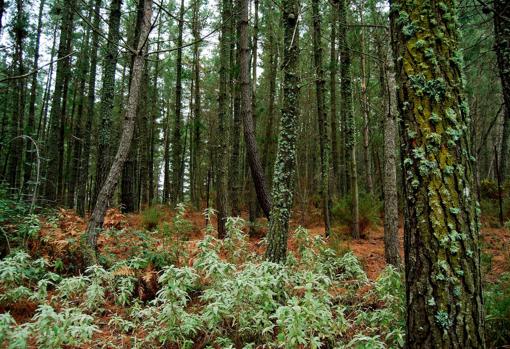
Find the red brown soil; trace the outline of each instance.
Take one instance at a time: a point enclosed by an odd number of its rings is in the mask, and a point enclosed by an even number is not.
[[[365,233],[365,238],[356,240],[351,239],[348,230],[342,226],[333,226],[332,233],[335,238],[335,249],[352,250],[362,262],[369,277],[375,279],[386,265],[384,257],[384,230],[381,226],[368,227]],[[121,230],[121,234],[114,238],[110,235],[102,234],[98,241],[100,249],[106,249],[120,259],[129,257],[129,249],[134,246],[140,246],[146,241],[134,232],[144,230],[142,214],[121,214],[118,209],[112,209],[107,212],[104,224],[105,228]],[[70,242],[78,240],[86,227],[84,220],[77,216],[73,211],[61,209],[57,228],[44,224],[41,234],[45,242],[44,255],[50,259],[63,258],[72,246]],[[489,228],[482,227],[483,251],[490,268],[486,268],[486,277],[491,281],[497,279],[502,272],[510,270],[510,231],[505,228]],[[292,230],[301,224],[308,229],[312,236],[324,234],[324,228],[320,223],[320,212],[313,213],[307,216],[296,213],[290,223]],[[191,222],[193,227],[189,237],[188,246],[192,251],[198,240],[203,238],[206,224],[203,212],[192,211],[185,214],[185,218]],[[263,253],[264,249],[260,240],[266,233],[267,220],[263,217],[257,221],[257,235],[249,237],[252,250]],[[164,206],[160,206],[160,225],[165,222],[172,222],[175,212]],[[164,244],[163,239],[156,239],[156,250],[168,248]],[[400,252],[403,257],[403,231],[400,227]],[[296,245],[291,235],[289,242],[289,250],[296,250]],[[243,212],[242,218],[247,220],[247,213]],[[216,227],[216,218],[211,223]],[[187,265],[193,261],[182,261]],[[33,246],[34,251],[41,246]]]

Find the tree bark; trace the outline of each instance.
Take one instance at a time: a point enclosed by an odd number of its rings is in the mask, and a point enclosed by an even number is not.
[[[178,28],[177,46],[176,73],[175,104],[175,119],[172,143],[172,190],[171,201],[174,206],[181,200],[182,186],[183,185],[181,175],[182,171],[181,166],[181,157],[183,149],[182,142],[182,49],[183,37],[184,15],[184,0],[181,0],[180,9]]]
[[[361,34],[361,40],[360,44],[362,53],[360,57],[361,63],[361,89],[363,120],[363,150],[367,188],[368,193],[372,196],[373,192],[372,163],[370,153],[370,130],[369,126],[370,112],[367,87],[367,75],[365,47],[365,39],[364,12],[363,2],[361,2],[360,14]]]
[[[238,6],[240,14],[239,36],[240,50],[240,68],[241,90],[241,112],[243,117],[244,139],[246,144],[247,156],[251,172],[254,185],[259,203],[265,215],[269,218],[271,206],[265,178],[258,150],[253,121],[252,99],[250,79],[249,53],[248,42],[248,0],[239,0]]]
[[[274,177],[272,193],[272,206],[269,224],[268,245],[266,252],[266,258],[270,261],[278,263],[284,263],[286,259],[289,221],[292,209],[296,163],[296,136],[298,124],[299,79],[298,75],[299,63],[299,50],[298,46],[299,30],[298,26],[299,6],[299,0],[283,0],[282,5],[282,25],[284,29],[284,52],[282,68],[284,73],[283,88],[283,104],[277,155],[274,170]]]
[[[226,235],[225,224],[228,213],[228,204],[227,195],[228,185],[227,181],[228,163],[227,151],[228,145],[228,130],[227,126],[228,110],[228,104],[227,82],[230,53],[231,26],[228,22],[231,16],[231,9],[229,0],[221,0],[221,12],[222,24],[220,43],[220,59],[219,82],[218,111],[218,130],[216,139],[218,149],[216,154],[217,158],[216,185],[217,185],[216,204],[218,211],[218,237],[222,238]]]
[[[41,0],[39,6],[39,11],[37,24],[36,37],[32,70],[35,72],[32,76],[28,114],[27,123],[27,135],[33,138],[35,137],[35,107],[38,89],[37,73],[40,54],[40,39],[42,31],[42,20],[45,3],[45,0]],[[35,150],[31,141],[27,145],[27,150],[25,163],[24,182],[27,183],[31,180],[32,174],[32,167],[35,161],[34,154]],[[34,184],[38,186],[38,183]]]
[[[393,2],[390,10],[393,45],[398,85],[398,105],[401,117],[401,146],[405,203],[405,250],[407,325],[406,341],[408,348],[485,348],[484,329],[484,315],[480,268],[479,211],[474,184],[473,170],[474,162],[468,142],[469,117],[462,79],[462,51],[459,46],[457,11],[454,0],[443,1],[439,7],[434,1],[397,0]]]
[[[400,267],[400,260],[398,230],[399,219],[398,204],[397,178],[396,155],[396,150],[397,146],[396,142],[397,130],[396,121],[397,117],[396,104],[396,86],[391,55],[385,47],[383,42],[379,47],[380,57],[384,64],[381,64],[380,71],[381,93],[385,115],[383,117],[384,149],[384,169],[383,184],[384,206],[384,249],[386,262],[398,268]]]
[[[60,31],[60,40],[58,49],[56,75],[50,115],[50,123],[47,147],[47,154],[48,162],[46,178],[45,192],[47,200],[56,203],[59,199],[58,194],[60,191],[59,184],[62,177],[64,149],[63,129],[65,116],[67,93],[68,78],[70,74],[70,58],[68,57],[71,52],[72,40],[73,10],[77,0],[72,0],[63,7],[62,19]]]
[[[329,177],[330,167],[329,163],[330,149],[330,140],[328,132],[328,122],[325,107],[325,85],[324,70],[322,65],[323,53],[321,38],[321,20],[319,10],[319,0],[312,0],[312,7],[313,29],[313,56],[315,75],[317,116],[319,133],[319,142],[321,165],[320,171],[321,175],[321,180],[320,191],[322,199],[323,217],[325,228],[325,235],[329,237],[330,231],[330,213],[331,203],[329,183]]]
[[[503,183],[508,177],[508,162],[510,142],[510,7],[507,1],[503,0],[494,0],[494,18],[495,44],[494,46],[497,58],[499,73],[501,81],[503,97],[505,106],[503,132],[500,153],[500,170]]]
[[[352,225],[352,236],[355,240],[360,238],[359,224],[358,185],[358,179],[356,157],[356,146],[355,127],[352,106],[352,92],[350,47],[347,38],[347,14],[348,0],[340,0],[339,19],[339,41],[341,60],[341,110],[343,114],[345,138],[345,153],[346,173],[348,167],[350,171],[349,191],[351,196],[351,203],[353,224]]]
[[[113,140],[112,129],[113,106],[115,90],[115,75],[119,52],[118,44],[120,39],[120,25],[122,0],[112,0],[110,6],[110,14],[108,22],[108,38],[105,49],[105,55],[103,61],[102,88],[100,94],[100,109],[101,123],[99,128],[96,167],[96,197],[102,187],[112,163],[112,155],[111,145]]]
[[[93,31],[92,36],[88,85],[87,100],[87,114],[83,137],[83,152],[80,159],[80,169],[77,198],[77,211],[80,216],[84,218],[87,205],[87,184],[89,180],[89,163],[91,143],[91,138],[92,134],[91,130],[94,117],[95,103],[95,93],[97,66],[99,43],[99,32]],[[98,29],[100,22],[100,17],[99,13],[102,0],[90,0],[90,6],[94,8],[93,23],[94,27]]]
[[[102,188],[99,193],[94,209],[87,227],[86,235],[88,244],[92,251],[91,261],[96,262],[95,254],[97,251],[97,240],[104,218],[108,203],[112,196],[119,179],[120,175],[129,152],[133,135],[136,118],[136,114],[140,93],[145,61],[145,55],[147,48],[146,42],[151,28],[152,6],[152,0],[140,0],[144,2],[143,18],[141,22],[140,34],[136,51],[133,55],[133,67],[128,100],[122,129],[122,133],[118,149],[110,170]]]
[[[331,3],[331,27],[330,50],[330,111],[331,133],[331,152],[333,172],[333,176],[334,180],[332,184],[334,195],[339,195],[341,186],[340,163],[340,157],[338,141],[338,123],[337,100],[338,56],[336,47],[337,39],[337,28],[339,4],[339,0],[333,0]]]

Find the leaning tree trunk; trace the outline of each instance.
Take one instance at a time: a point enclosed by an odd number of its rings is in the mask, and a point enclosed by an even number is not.
[[[391,9],[392,32],[397,78],[399,84],[398,101],[401,117],[401,135],[405,206],[405,252],[407,320],[406,342],[408,348],[484,348],[484,317],[480,268],[479,218],[473,172],[474,163],[467,135],[469,117],[462,79],[462,52],[459,46],[459,35],[455,4],[454,0],[444,0],[439,7],[434,1],[398,0],[393,3]]]
[[[329,175],[330,167],[329,163],[330,149],[330,140],[328,132],[328,122],[325,109],[325,88],[324,70],[322,64],[323,53],[321,41],[321,20],[319,10],[319,0],[312,0],[312,6],[313,28],[313,56],[316,85],[316,102],[319,134],[319,141],[321,165],[320,174],[321,172],[321,183],[320,190],[322,198],[323,214],[325,229],[325,235],[329,237],[330,231],[330,209],[331,203],[329,183]]]
[[[258,150],[253,121],[252,98],[252,94],[250,82],[249,50],[248,45],[248,0],[239,0],[238,6],[240,14],[239,36],[240,50],[240,69],[241,91],[241,113],[243,117],[244,139],[246,144],[247,156],[251,172],[254,185],[259,203],[266,217],[269,217],[271,206],[264,173],[261,162]]]
[[[147,48],[146,42],[151,28],[152,6],[152,0],[144,0],[143,20],[141,21],[140,36],[136,50],[133,54],[133,63],[129,94],[119,147],[107,177],[100,191],[86,231],[88,245],[91,249],[91,260],[95,262],[95,254],[97,251],[97,239],[103,223],[105,213],[109,202],[113,194],[119,179],[125,161],[128,155],[133,137],[137,109],[141,87],[142,77],[144,69],[146,48]]]
[[[284,263],[286,259],[289,221],[293,202],[294,181],[296,166],[296,142],[299,110],[298,106],[299,96],[299,79],[298,75],[299,65],[298,32],[299,0],[283,0],[282,5],[282,23],[284,30],[284,53],[282,68],[284,72],[283,87],[284,94],[277,155],[275,163],[272,196],[272,206],[269,224],[268,243],[266,258],[271,262]]]
[[[500,152],[500,171],[503,181],[508,177],[508,162],[510,142],[510,6],[506,0],[494,0],[494,12],[495,48],[500,76],[505,107],[503,134]]]

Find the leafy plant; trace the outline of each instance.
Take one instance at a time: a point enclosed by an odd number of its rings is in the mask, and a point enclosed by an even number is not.
[[[380,200],[366,193],[361,193],[359,196],[358,206],[359,204],[359,225],[360,233],[364,234],[372,226],[380,224],[380,218],[382,210],[382,204]],[[333,206],[331,212],[334,219],[340,223],[350,227],[353,225],[352,204],[351,195],[346,195],[339,199]]]
[[[154,229],[158,226],[161,216],[161,211],[156,207],[154,205],[143,210],[141,214],[142,216],[142,226],[146,229],[150,231]]]

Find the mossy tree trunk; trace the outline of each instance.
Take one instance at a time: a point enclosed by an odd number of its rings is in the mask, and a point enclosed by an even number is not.
[[[266,257],[269,261],[282,263],[286,261],[288,230],[288,225],[293,202],[294,182],[296,163],[296,135],[298,124],[299,79],[298,75],[299,59],[298,41],[299,37],[298,19],[299,11],[299,0],[283,0],[282,5],[282,23],[284,30],[284,50],[282,68],[284,73],[283,82],[283,102],[277,153],[274,169],[274,175],[272,193],[272,208],[269,222],[268,243]]]
[[[401,135],[405,206],[405,256],[407,311],[407,330],[406,339],[408,348],[485,348],[484,321],[480,268],[479,219],[473,173],[474,159],[470,153],[467,131],[470,122],[462,78],[462,59],[459,43],[455,1],[447,0],[442,2],[415,0],[399,0],[393,2],[391,8],[392,33],[398,85],[398,104],[401,116]]]

